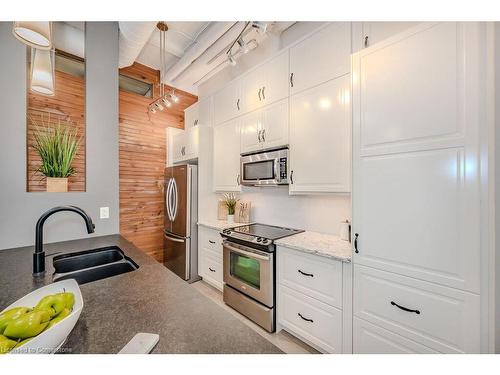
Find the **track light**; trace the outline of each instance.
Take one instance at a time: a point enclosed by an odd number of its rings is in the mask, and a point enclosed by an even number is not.
[[[262,34],[266,33],[268,25],[268,23],[266,22],[257,21],[253,21],[252,23],[252,27],[258,29],[258,32]]]
[[[149,111],[154,114],[155,112],[156,114],[156,110],[154,106],[152,105],[149,107]]]
[[[163,111],[164,107],[158,102],[154,102],[156,103],[154,104],[157,109],[161,111]]]
[[[239,38],[237,42],[243,54],[247,54],[249,51],[250,50],[248,44],[242,39],[244,38]]]
[[[178,103],[179,102],[179,98],[176,94],[175,96],[175,91],[174,93],[173,89],[170,95],[171,100],[175,103]]]
[[[165,98],[167,97],[163,97],[161,100],[161,101],[166,108],[168,108],[172,106],[172,103],[167,99]]]
[[[236,64],[237,63],[235,58],[230,54],[228,56],[228,60],[230,64],[230,65],[235,66]]]

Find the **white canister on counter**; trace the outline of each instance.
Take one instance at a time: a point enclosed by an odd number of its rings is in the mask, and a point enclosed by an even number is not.
[[[342,240],[349,241],[350,239],[350,222],[347,220],[346,220],[340,223],[340,237]]]

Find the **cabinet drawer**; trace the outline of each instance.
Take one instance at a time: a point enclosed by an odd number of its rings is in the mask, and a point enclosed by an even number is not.
[[[436,351],[426,347],[414,341],[405,338],[399,335],[358,318],[354,318],[353,323],[353,354],[418,354],[439,353]]]
[[[284,247],[279,246],[277,251],[279,259],[278,263],[279,283],[288,287],[296,290],[330,305],[335,307],[342,308],[342,262],[303,253]]]
[[[222,258],[222,239],[218,231],[203,227],[199,226],[199,232],[198,244],[199,248],[205,251],[213,252],[213,255]]]
[[[479,296],[474,294],[387,272],[363,266],[356,265],[354,271],[354,314],[359,317],[416,341],[440,352],[464,353],[476,353],[480,351],[479,324]]]
[[[222,260],[215,257],[208,252],[202,251],[201,256],[201,268],[199,271],[200,275],[205,279],[209,279],[208,281],[215,282],[216,285],[222,287],[223,277],[223,265]]]
[[[288,331],[308,341],[316,346],[323,351],[331,353],[341,353],[342,349],[342,311],[284,286],[279,286],[279,300],[278,307],[279,323]]]

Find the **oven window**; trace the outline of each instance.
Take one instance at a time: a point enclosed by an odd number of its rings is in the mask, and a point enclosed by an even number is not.
[[[244,180],[269,180],[275,178],[274,173],[274,164],[275,160],[274,159],[270,160],[267,160],[255,162],[247,163],[244,164],[243,177]]]
[[[258,260],[247,257],[234,253],[230,253],[230,272],[232,276],[247,284],[251,285],[255,288],[260,289],[260,264]]]

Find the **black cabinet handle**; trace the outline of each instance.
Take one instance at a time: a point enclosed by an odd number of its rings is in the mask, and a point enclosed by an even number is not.
[[[293,79],[294,73],[291,73],[290,76],[290,84],[293,89],[294,85]]]
[[[209,269],[211,272],[215,272],[217,271],[209,267]]]
[[[304,320],[312,323],[314,322],[312,319],[306,318],[300,313],[298,313],[298,316]]]
[[[367,36],[365,36],[364,41],[364,46],[365,48],[368,47],[369,41],[369,37]]]
[[[262,90],[260,87],[258,93],[259,101],[263,100],[262,99],[261,96],[261,92]]]
[[[358,247],[358,240],[359,234],[357,233],[355,233],[355,237],[354,242],[355,253],[359,253],[358,249],[357,245]]]
[[[314,275],[310,273],[303,272],[303,271],[299,269],[298,272],[303,275],[306,276],[310,277],[314,277]]]
[[[262,97],[264,101],[265,99],[265,85],[262,89]]]
[[[240,105],[239,107],[240,99],[238,98],[237,102],[237,106],[238,112],[240,109]]]
[[[211,240],[209,240],[209,243],[213,244],[217,243],[215,241]]]
[[[420,313],[420,311],[416,309],[410,309],[405,307],[398,304],[393,301],[390,302],[392,306],[395,306],[404,311],[409,312],[415,313],[419,315]]]
[[[290,183],[293,184],[293,169],[290,173]]]

